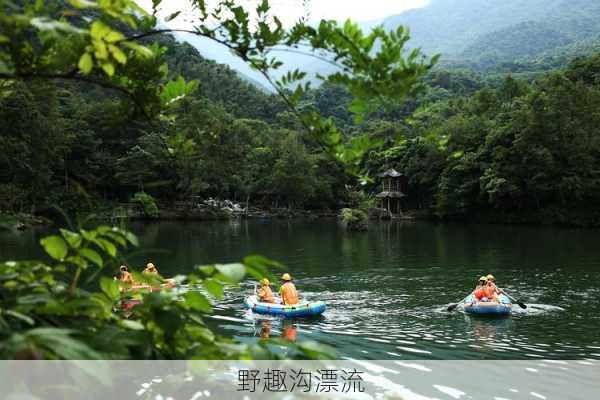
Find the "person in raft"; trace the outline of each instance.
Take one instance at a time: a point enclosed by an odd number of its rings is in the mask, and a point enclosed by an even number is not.
[[[158,271],[154,264],[150,262],[150,263],[147,264],[145,269],[143,271],[144,274],[149,274],[158,275]]]
[[[502,293],[495,283],[496,282],[495,278],[492,274],[488,274],[487,277],[487,285],[488,290],[486,294],[496,300],[494,301],[500,302],[500,298],[499,297]]]
[[[282,303],[285,305],[295,305],[299,302],[298,298],[298,294],[295,286],[292,282],[292,279],[289,273],[286,273],[282,275],[281,279],[283,283],[279,291],[282,299]]]
[[[483,301],[486,297],[485,289],[487,284],[487,277],[485,276],[481,276],[478,281],[475,288],[472,293],[475,298],[479,301]]]
[[[154,275],[158,277],[162,283],[162,287],[167,288],[172,288],[176,287],[176,282],[172,279],[165,279],[161,277],[155,265],[151,262],[149,262],[146,267],[143,271],[142,274]]]
[[[490,274],[487,276],[482,276],[478,282],[478,285],[476,289],[473,293],[475,297],[478,301],[487,302],[500,302],[499,296],[499,292],[495,284],[495,277]]]
[[[486,286],[487,282],[487,277],[485,276],[481,276],[476,284],[476,286],[473,292],[473,294],[478,290],[483,288]]]
[[[270,281],[266,278],[265,278],[260,281],[261,286],[258,290],[257,295],[258,293],[258,297],[261,302],[270,303],[275,303],[275,297],[270,287]]]
[[[131,274],[128,270],[127,266],[122,265],[120,268],[120,273],[119,280],[124,283],[133,284],[133,278]]]

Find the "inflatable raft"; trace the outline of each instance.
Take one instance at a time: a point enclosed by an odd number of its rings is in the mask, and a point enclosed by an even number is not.
[[[464,307],[465,312],[471,314],[487,316],[505,316],[510,314],[512,310],[512,304],[509,298],[504,295],[500,295],[500,302],[482,302],[476,300],[475,296],[471,295],[466,298],[465,302]]]
[[[270,303],[264,303],[259,301],[256,295],[246,297],[245,304],[246,307],[256,313],[283,316],[289,318],[308,317],[320,315],[325,311],[326,307],[325,303],[321,301],[313,302],[303,302],[293,306]]]
[[[156,292],[160,291],[164,289],[172,289],[177,287],[177,283],[172,279],[166,279],[164,284],[163,282],[160,286],[153,286],[149,284],[139,283],[141,284],[135,284],[129,287],[125,286],[121,287],[120,290],[122,293],[131,292],[137,292],[141,291],[152,292]]]
[[[165,289],[174,289],[178,287],[175,281],[171,279],[167,279],[165,283],[164,283],[159,286],[153,286],[146,284],[137,284],[126,288],[121,286],[120,291],[124,297],[121,302],[121,306],[123,310],[128,311],[132,309],[143,302],[140,299],[132,298],[134,294],[138,293],[149,292],[158,292]]]

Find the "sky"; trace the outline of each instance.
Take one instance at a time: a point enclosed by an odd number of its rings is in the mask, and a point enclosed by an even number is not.
[[[288,26],[307,13],[306,8],[310,11],[311,20],[329,19],[344,20],[349,18],[358,21],[370,21],[397,14],[409,9],[423,7],[431,0],[306,0],[307,5],[305,9],[302,0],[270,0],[274,13]],[[187,0],[163,0],[161,16],[166,16],[186,5]],[[187,25],[186,16],[182,15],[173,23],[182,26]],[[245,4],[250,7],[257,4],[259,0],[237,0],[241,4]],[[151,9],[152,0],[138,0],[139,4],[146,8]],[[188,13],[188,17],[193,14]]]
[[[327,19],[339,19],[344,20],[348,18],[358,21],[368,21],[382,18],[386,16],[398,14],[408,9],[422,7],[427,4],[430,0],[319,0],[311,0],[311,12],[316,19],[326,18]]]

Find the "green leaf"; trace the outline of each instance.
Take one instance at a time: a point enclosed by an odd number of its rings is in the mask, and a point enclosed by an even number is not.
[[[113,64],[109,62],[105,62],[101,64],[101,68],[104,70],[107,75],[112,77],[114,75],[115,71],[115,69],[114,64]]]
[[[256,12],[257,10],[258,15],[261,15],[266,13],[269,11],[270,7],[268,0],[262,0],[261,4],[257,7]]]
[[[81,34],[86,32],[68,23],[63,21],[59,21],[46,17],[37,17],[30,20],[31,25],[38,29],[42,31],[58,31]]]
[[[73,360],[102,359],[102,356],[85,343],[69,336],[75,332],[67,329],[51,328],[36,328],[25,333],[25,334],[33,346],[41,348],[50,353],[55,354],[60,358]]]
[[[36,324],[35,323],[33,319],[26,315],[13,310],[8,310],[2,311],[0,308],[0,314],[10,316],[14,318],[18,319],[32,326]]]
[[[139,246],[139,242],[137,236],[130,232],[125,232],[125,237],[133,246],[137,247]]]
[[[124,238],[120,232],[107,232],[102,235],[109,239],[118,244],[124,248],[128,247],[127,246],[127,242]]]
[[[192,291],[188,292],[184,295],[185,302],[187,306],[195,310],[205,313],[212,313],[212,308],[207,298],[199,292]]]
[[[95,243],[107,253],[112,257],[115,257],[117,253],[117,249],[115,245],[111,242],[105,239],[100,238],[96,238],[93,242]]]
[[[110,43],[114,43],[120,41],[124,39],[124,35],[121,33],[117,31],[112,30],[110,33],[108,33],[104,39],[106,42]]]
[[[63,237],[67,242],[71,248],[75,249],[79,248],[82,242],[82,236],[74,232],[64,229],[60,229],[60,231]]]
[[[85,74],[89,74],[92,71],[93,67],[93,60],[91,54],[86,52],[81,57],[78,64],[79,69]]]
[[[181,11],[178,11],[171,14],[165,18],[165,22],[169,22],[178,17],[181,13]]]
[[[98,5],[95,1],[85,0],[68,0],[70,4],[77,8],[96,8]]]
[[[213,275],[215,271],[215,267],[210,265],[206,266],[201,266],[197,267],[197,269],[207,276],[209,276]]]
[[[119,287],[119,283],[117,280],[106,277],[102,277],[100,281],[100,286],[102,290],[110,299],[114,301],[118,300],[120,296]]]
[[[212,295],[219,300],[223,298],[224,294],[224,292],[223,285],[216,281],[212,279],[210,279],[203,281],[203,285],[206,290]]]
[[[88,231],[81,229],[80,232],[84,239],[91,242],[94,242],[98,234],[96,231]]]
[[[91,249],[87,248],[83,248],[85,249],[81,249],[79,253],[84,257],[98,266],[98,267],[102,268],[103,266],[103,260],[101,256],[95,251]]]
[[[128,320],[124,319],[120,319],[118,323],[121,327],[131,330],[140,331],[144,330],[144,325],[138,321]]]
[[[106,45],[103,41],[94,41],[93,44],[95,58],[98,60],[107,60],[108,58],[108,49]]]
[[[67,256],[68,250],[67,244],[61,237],[57,236],[50,236],[40,240],[40,244],[41,244],[48,255],[57,260],[62,261]]]
[[[85,258],[82,257],[78,255],[74,255],[76,256],[71,256],[66,259],[65,261],[76,265],[82,268],[87,268],[88,264],[88,263]]]
[[[244,277],[246,273],[245,265],[237,263],[233,263],[231,264],[219,265],[215,265],[215,267],[220,274],[221,274],[225,281],[232,283],[237,283],[241,281]]]
[[[262,256],[258,255],[251,255],[244,258],[243,263],[246,265],[251,266],[262,269],[266,269],[274,267],[274,268],[283,269],[284,265],[278,262]]]
[[[115,45],[109,44],[108,48],[112,55],[119,63],[124,64],[126,63],[127,59],[127,57],[123,51]]]
[[[115,228],[105,225],[101,225],[95,229],[95,231],[101,234],[105,234],[112,231],[118,231],[119,229],[115,227]]]
[[[107,36],[112,30],[111,29],[111,28],[101,21],[99,20],[95,20],[92,24],[90,32],[92,39],[100,40]]]
[[[141,56],[146,58],[150,58],[154,56],[154,53],[147,47],[134,42],[128,41],[127,41],[120,43],[124,46],[128,47],[133,50],[134,50]]]

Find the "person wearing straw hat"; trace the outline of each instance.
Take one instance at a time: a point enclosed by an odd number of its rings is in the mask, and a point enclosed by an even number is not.
[[[478,281],[475,289],[472,293],[477,300],[479,301],[483,300],[486,296],[486,292],[485,290],[487,283],[487,277],[485,276],[481,276]]]
[[[299,303],[298,294],[295,286],[292,282],[292,279],[289,273],[286,273],[282,275],[281,279],[283,282],[279,292],[281,296],[283,305],[295,305]]]
[[[267,278],[263,278],[260,282],[262,286],[258,289],[257,294],[260,301],[266,303],[275,303],[275,297],[270,287],[270,282]]]

